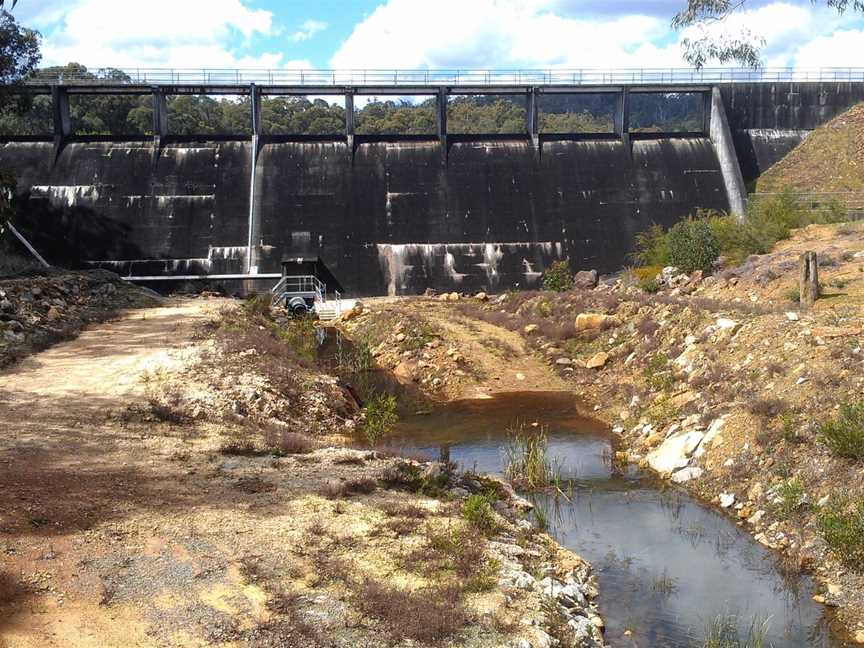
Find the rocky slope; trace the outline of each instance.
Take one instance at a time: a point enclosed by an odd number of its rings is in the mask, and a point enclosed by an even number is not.
[[[0,369],[29,354],[47,347],[56,342],[73,337],[88,323],[109,319],[125,308],[153,305],[159,300],[152,293],[136,288],[112,273],[104,271],[77,272],[51,271],[46,274],[0,279]]]

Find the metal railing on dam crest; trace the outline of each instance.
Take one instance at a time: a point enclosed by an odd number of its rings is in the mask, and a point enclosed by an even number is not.
[[[70,73],[56,70],[41,70],[31,75],[24,83],[35,85],[127,85],[241,85],[256,84],[266,86],[442,86],[450,87],[469,86],[555,86],[645,84],[709,84],[755,82],[864,82],[864,67],[802,68],[721,68],[550,69],[546,70],[520,69],[481,70],[461,69],[360,69],[354,70],[320,69],[243,69],[89,68],[86,72]]]

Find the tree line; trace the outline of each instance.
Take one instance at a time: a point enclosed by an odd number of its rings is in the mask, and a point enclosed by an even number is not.
[[[73,133],[77,135],[150,135],[153,129],[153,107],[150,95],[73,95],[69,97]],[[250,97],[216,97],[201,95],[177,95],[168,98],[168,125],[171,135],[251,134]],[[527,131],[525,97],[495,95],[457,96],[448,101],[447,127],[449,133],[490,134],[513,134]],[[343,133],[345,129],[345,109],[342,105],[305,97],[263,97],[261,103],[262,131],[267,134],[328,135]],[[540,131],[549,133],[612,132],[614,128],[615,95],[598,95],[543,95],[540,99]],[[355,109],[355,129],[358,134],[431,134],[436,132],[436,103],[433,97],[416,103],[406,99],[373,99]],[[701,123],[701,104],[694,102],[692,94],[634,96],[631,102],[631,127],[638,130],[699,130]],[[0,135],[40,135],[52,132],[52,109],[50,96],[19,96],[0,110]],[[82,65],[70,65],[39,70],[43,74],[98,78]],[[120,71],[110,71],[97,77],[126,82],[132,81]]]

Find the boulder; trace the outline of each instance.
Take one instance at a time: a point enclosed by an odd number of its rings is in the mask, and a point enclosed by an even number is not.
[[[13,312],[15,309],[13,305],[9,300],[4,298],[5,299],[0,300],[0,311],[5,312]]]
[[[606,364],[609,358],[608,354],[604,352],[598,352],[588,360],[585,366],[590,369],[601,368]]]
[[[538,329],[538,325],[534,324],[529,324],[524,327],[523,332],[527,335],[531,335],[535,333]]]
[[[475,297],[478,301],[485,302],[489,300],[487,293],[483,292],[478,292],[475,296]]]
[[[717,330],[724,331],[728,331],[731,335],[735,335],[741,327],[740,323],[734,320],[726,318],[717,318],[715,325]]]
[[[574,286],[583,289],[594,289],[598,284],[599,275],[597,271],[592,269],[593,270],[580,271],[575,274],[574,279]]]
[[[557,365],[566,366],[572,365],[572,363],[571,359],[564,357],[560,357],[562,358],[559,358],[555,361]]]
[[[671,479],[672,483],[682,484],[701,477],[704,472],[702,468],[696,467],[689,467],[677,471],[672,474]]]
[[[620,325],[620,321],[617,317],[611,316],[600,313],[580,313],[575,320],[575,327],[577,331],[598,330]]]
[[[454,302],[459,301],[460,299],[460,295],[456,292],[452,292],[447,295],[447,301]]]
[[[660,447],[648,454],[647,459],[648,465],[654,470],[662,474],[668,474],[687,466],[689,462],[689,458],[699,446],[705,436],[703,432],[693,431],[668,438]]]
[[[341,319],[344,321],[348,321],[355,318],[359,316],[364,312],[365,308],[363,302],[357,301],[352,308],[349,309],[342,314]]]
[[[396,378],[401,382],[413,382],[416,378],[415,371],[416,367],[415,363],[408,361],[401,361],[396,367],[393,372]]]

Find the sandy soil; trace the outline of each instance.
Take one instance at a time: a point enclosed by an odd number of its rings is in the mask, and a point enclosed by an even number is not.
[[[404,558],[428,546],[428,533],[460,523],[460,505],[383,487],[398,461],[366,451],[326,448],[297,456],[239,456],[220,453],[226,423],[207,418],[179,424],[142,417],[159,376],[187,368],[201,340],[199,324],[215,317],[227,302],[219,299],[173,300],[163,307],[132,310],[116,321],[87,329],[78,338],[27,359],[0,375],[0,638],[1,648],[172,646],[374,647],[404,644],[388,639],[389,628],[351,608],[352,587],[368,578],[415,588],[434,584]],[[443,646],[498,646],[535,632],[543,625],[539,594],[521,591],[505,593],[496,588],[465,596],[474,619],[466,631]],[[526,383],[542,389],[558,379],[524,354]],[[513,383],[504,362],[477,350],[485,371],[500,373],[504,390]],[[334,497],[326,493],[335,481],[340,488],[370,481],[378,486]],[[484,331],[525,352],[517,337],[504,331]],[[539,559],[546,551],[516,549]],[[446,327],[468,326],[449,318]],[[501,519],[513,539],[516,528]]]

